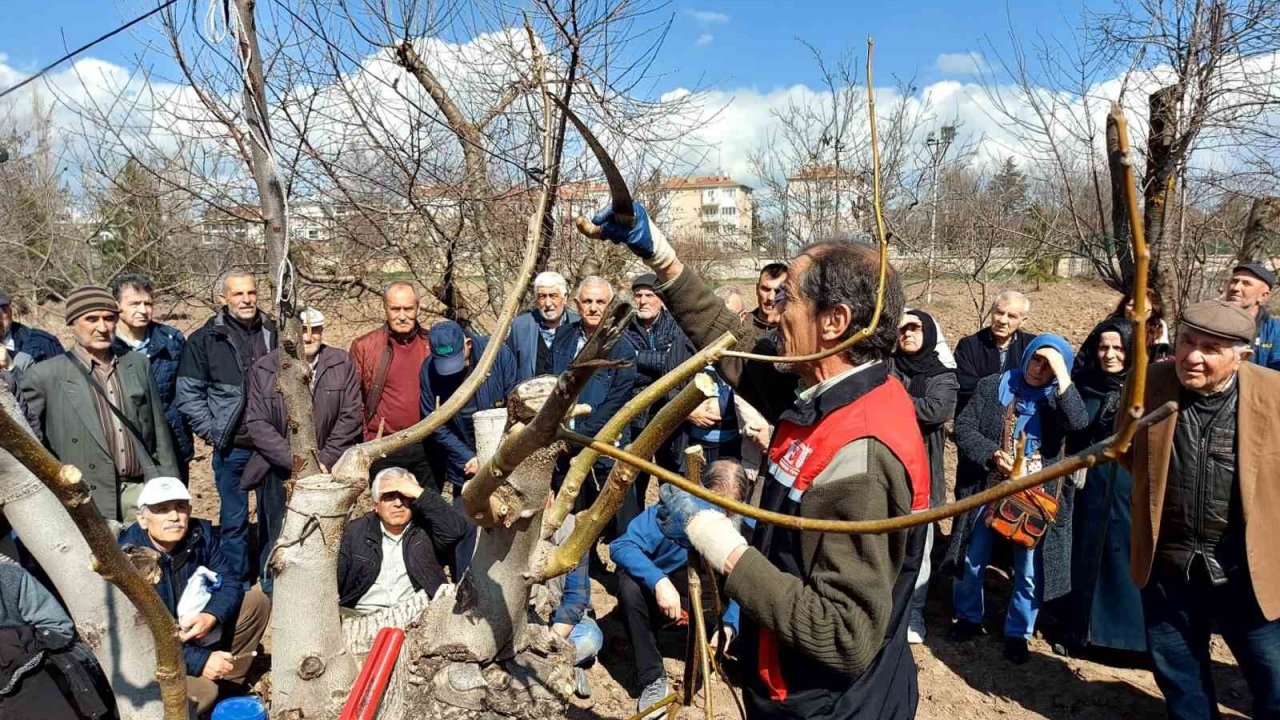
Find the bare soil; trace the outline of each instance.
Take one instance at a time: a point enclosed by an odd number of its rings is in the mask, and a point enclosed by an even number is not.
[[[926,613],[928,632],[926,644],[912,647],[919,674],[919,719],[924,720],[955,720],[965,718],[1138,720],[1164,717],[1163,700],[1148,669],[1057,656],[1039,635],[1031,642],[1032,658],[1025,666],[1013,666],[1002,659],[999,632],[960,647],[944,639],[950,616],[950,582],[935,576]],[[599,660],[589,671],[594,692],[591,700],[574,701],[573,717],[628,718],[636,712],[634,663],[607,576],[605,585],[593,579],[593,607],[607,638]],[[1114,308],[1118,294],[1098,284],[1065,279],[1028,292],[1034,305],[1026,330],[1063,334],[1077,347],[1091,329]],[[928,310],[940,321],[950,344],[979,328],[977,315],[966,291],[955,283],[936,284],[932,303],[925,305],[918,298],[908,304]],[[1214,636],[1212,649],[1219,700],[1225,717],[1249,717],[1250,694],[1222,638]],[[196,514],[217,521],[217,501],[208,449],[200,446],[191,470]],[[377,322],[369,308],[352,308],[341,314],[344,318],[367,317],[367,322],[340,321],[331,325],[327,342],[341,348]],[[674,682],[683,676],[684,629],[674,629],[661,635],[667,673]],[[989,579],[989,628],[999,628],[1008,591],[1007,580],[994,570]],[[726,720],[739,717],[726,682],[714,682],[714,717]],[[203,320],[202,312],[169,319],[186,332]],[[688,719],[705,717],[701,699],[678,713]],[[954,448],[948,447],[948,475],[954,471]],[[66,338],[65,330],[52,322],[43,324]],[[737,670],[731,666],[725,669],[732,676]]]

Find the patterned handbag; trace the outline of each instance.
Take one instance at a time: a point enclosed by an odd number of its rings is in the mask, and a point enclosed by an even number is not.
[[[1017,544],[1030,549],[1037,546],[1055,519],[1061,503],[1062,479],[1052,481],[1054,488],[1052,494],[1042,484],[1019,492],[990,504],[986,507],[985,524],[995,533]],[[1015,457],[1014,467],[1010,477],[1019,477],[1039,470],[1041,464],[1039,454],[1029,459],[1024,457],[1025,435],[1014,438],[1016,418],[1012,402],[1006,412],[1001,448]],[[992,472],[1003,475],[998,469]]]

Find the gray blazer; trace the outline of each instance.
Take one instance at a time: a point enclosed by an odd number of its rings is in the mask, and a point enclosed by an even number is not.
[[[64,354],[34,365],[19,377],[21,394],[31,416],[38,421],[33,429],[44,444],[62,463],[76,466],[80,471],[100,511],[106,518],[121,520],[115,462],[109,451],[101,423],[94,406],[93,389],[82,374],[72,363],[77,361]],[[120,357],[116,368],[127,403],[120,411],[140,430],[147,446],[154,450],[149,459],[145,448],[137,448],[145,479],[160,476],[178,476],[178,462],[157,387],[149,371],[149,363],[146,357],[131,350]]]

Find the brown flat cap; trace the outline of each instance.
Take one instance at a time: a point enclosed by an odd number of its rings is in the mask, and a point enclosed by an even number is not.
[[[67,325],[71,325],[77,318],[89,312],[98,311],[119,312],[119,306],[115,298],[107,288],[96,285],[84,285],[74,289],[66,296],[65,309],[65,318]]]
[[[1255,320],[1244,310],[1237,305],[1221,300],[1207,300],[1188,306],[1183,313],[1182,324],[1186,326],[1207,334],[1247,344],[1253,343],[1257,333]]]

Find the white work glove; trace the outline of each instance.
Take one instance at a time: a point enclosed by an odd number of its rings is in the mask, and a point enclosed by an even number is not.
[[[725,574],[729,559],[735,551],[749,545],[739,531],[735,522],[718,510],[703,510],[696,513],[689,521],[685,529],[689,542],[710,564],[718,573]]]

